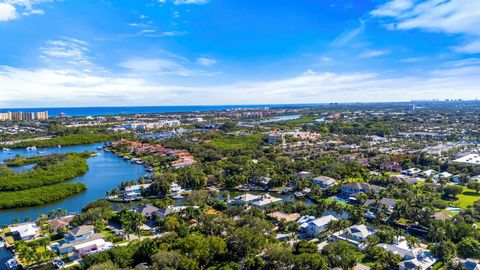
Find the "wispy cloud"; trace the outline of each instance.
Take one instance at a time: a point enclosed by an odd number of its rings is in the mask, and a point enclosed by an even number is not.
[[[386,22],[387,29],[394,30],[402,30],[419,29],[431,32],[440,32],[450,34],[461,34],[471,41],[452,47],[455,51],[463,53],[480,53],[480,1],[462,0],[425,0],[421,1],[405,0],[391,0],[370,13],[376,17],[386,17],[391,19]]]
[[[365,23],[367,22],[363,20],[359,20],[359,26],[352,29],[347,30],[338,36],[331,44],[335,47],[340,47],[344,46],[360,34],[364,32],[365,28]]]
[[[212,58],[206,57],[200,57],[196,59],[196,63],[199,65],[207,67],[210,66],[215,65],[217,62],[218,61]]]
[[[208,3],[208,0],[174,0],[174,4],[178,5],[189,4],[204,4]]]
[[[44,46],[40,48],[40,57],[48,63],[61,64],[67,64],[80,65],[86,67],[92,67],[91,57],[87,55],[89,51],[88,45],[89,46],[88,42],[82,40],[71,38],[65,38],[61,39],[55,40],[50,40],[46,42]]]
[[[364,58],[378,57],[381,56],[386,55],[390,53],[388,50],[368,50],[364,52],[363,52],[360,56]]]

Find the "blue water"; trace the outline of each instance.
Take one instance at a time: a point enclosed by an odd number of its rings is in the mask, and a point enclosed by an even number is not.
[[[30,111],[34,112],[47,110],[50,116],[57,116],[63,113],[69,116],[85,116],[108,115],[131,114],[165,113],[188,112],[213,111],[226,110],[240,108],[263,108],[267,107],[272,108],[288,107],[288,108],[312,106],[316,106],[319,104],[287,104],[283,105],[279,104],[269,105],[263,105],[223,105],[201,106],[158,106],[114,107],[77,107],[55,108],[20,108],[4,109],[0,108],[0,112],[5,112],[9,111],[13,112],[18,111]]]
[[[100,154],[87,160],[89,168],[86,174],[71,181],[72,182],[81,182],[87,185],[87,190],[84,192],[54,203],[44,206],[38,207],[4,210],[0,210],[0,225],[10,224],[15,217],[21,221],[28,217],[32,219],[37,218],[39,214],[48,214],[49,210],[61,208],[70,212],[79,212],[83,206],[94,200],[105,197],[105,193],[118,186],[122,181],[129,180],[133,180],[145,175],[145,168],[141,165],[133,164],[118,157],[111,153],[96,149],[101,143],[96,144],[75,146],[60,148],[45,148],[46,154],[57,153],[91,151],[97,152]],[[17,154],[28,156],[38,155],[38,151],[28,151],[24,149],[12,149],[10,154],[4,152],[0,152],[0,161],[10,158]]]
[[[255,124],[270,123],[283,121],[299,119],[302,116],[298,114],[299,115],[286,115],[282,116],[274,117],[267,119],[257,121],[253,121],[239,122],[239,124],[244,124],[246,125],[251,124]]]
[[[7,261],[13,257],[11,252],[5,248],[0,248],[0,269],[6,269],[5,264]],[[0,241],[2,241],[1,239]]]
[[[21,173],[33,170],[33,168],[37,165],[35,164],[27,164],[27,165],[16,167],[10,167],[10,169],[17,173]]]

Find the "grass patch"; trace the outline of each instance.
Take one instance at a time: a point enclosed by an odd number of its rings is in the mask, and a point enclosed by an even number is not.
[[[468,189],[464,189],[464,191],[462,194],[458,195],[457,196],[458,200],[454,202],[461,208],[468,208],[469,206],[473,206],[474,202],[480,200],[480,194],[477,194],[474,190]]]
[[[256,134],[254,135],[242,136],[220,137],[214,139],[207,144],[217,149],[222,150],[236,150],[257,149],[260,145],[264,143],[264,136],[260,134]]]

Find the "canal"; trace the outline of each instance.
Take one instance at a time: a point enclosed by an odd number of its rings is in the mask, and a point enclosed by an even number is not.
[[[72,212],[79,212],[81,208],[90,202],[105,197],[105,193],[118,186],[122,181],[138,179],[146,174],[145,168],[141,165],[133,164],[109,152],[96,149],[104,144],[101,143],[94,144],[56,148],[39,149],[35,151],[28,151],[25,149],[12,149],[10,154],[6,151],[0,151],[0,161],[11,158],[18,154],[26,156],[47,155],[45,154],[89,151],[96,151],[99,155],[88,159],[87,161],[89,168],[86,174],[80,177],[74,179],[69,182],[81,182],[87,185],[87,190],[81,193],[65,199],[45,206],[4,210],[0,210],[0,226],[12,223],[13,218],[17,218],[21,221],[28,217],[33,220],[37,218],[39,214],[48,214],[50,210],[55,210],[59,208]]]

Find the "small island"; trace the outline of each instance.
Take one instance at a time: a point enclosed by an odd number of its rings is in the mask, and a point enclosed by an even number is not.
[[[64,183],[80,176],[84,175],[88,169],[86,159],[92,156],[92,152],[84,152],[82,153],[54,154],[43,156],[29,157],[17,156],[12,159],[6,161],[4,165],[0,167],[0,209],[7,209],[23,207],[38,206],[42,205],[74,195],[85,190],[86,186],[81,183]],[[8,167],[18,167],[35,164],[31,171],[17,173]]]

